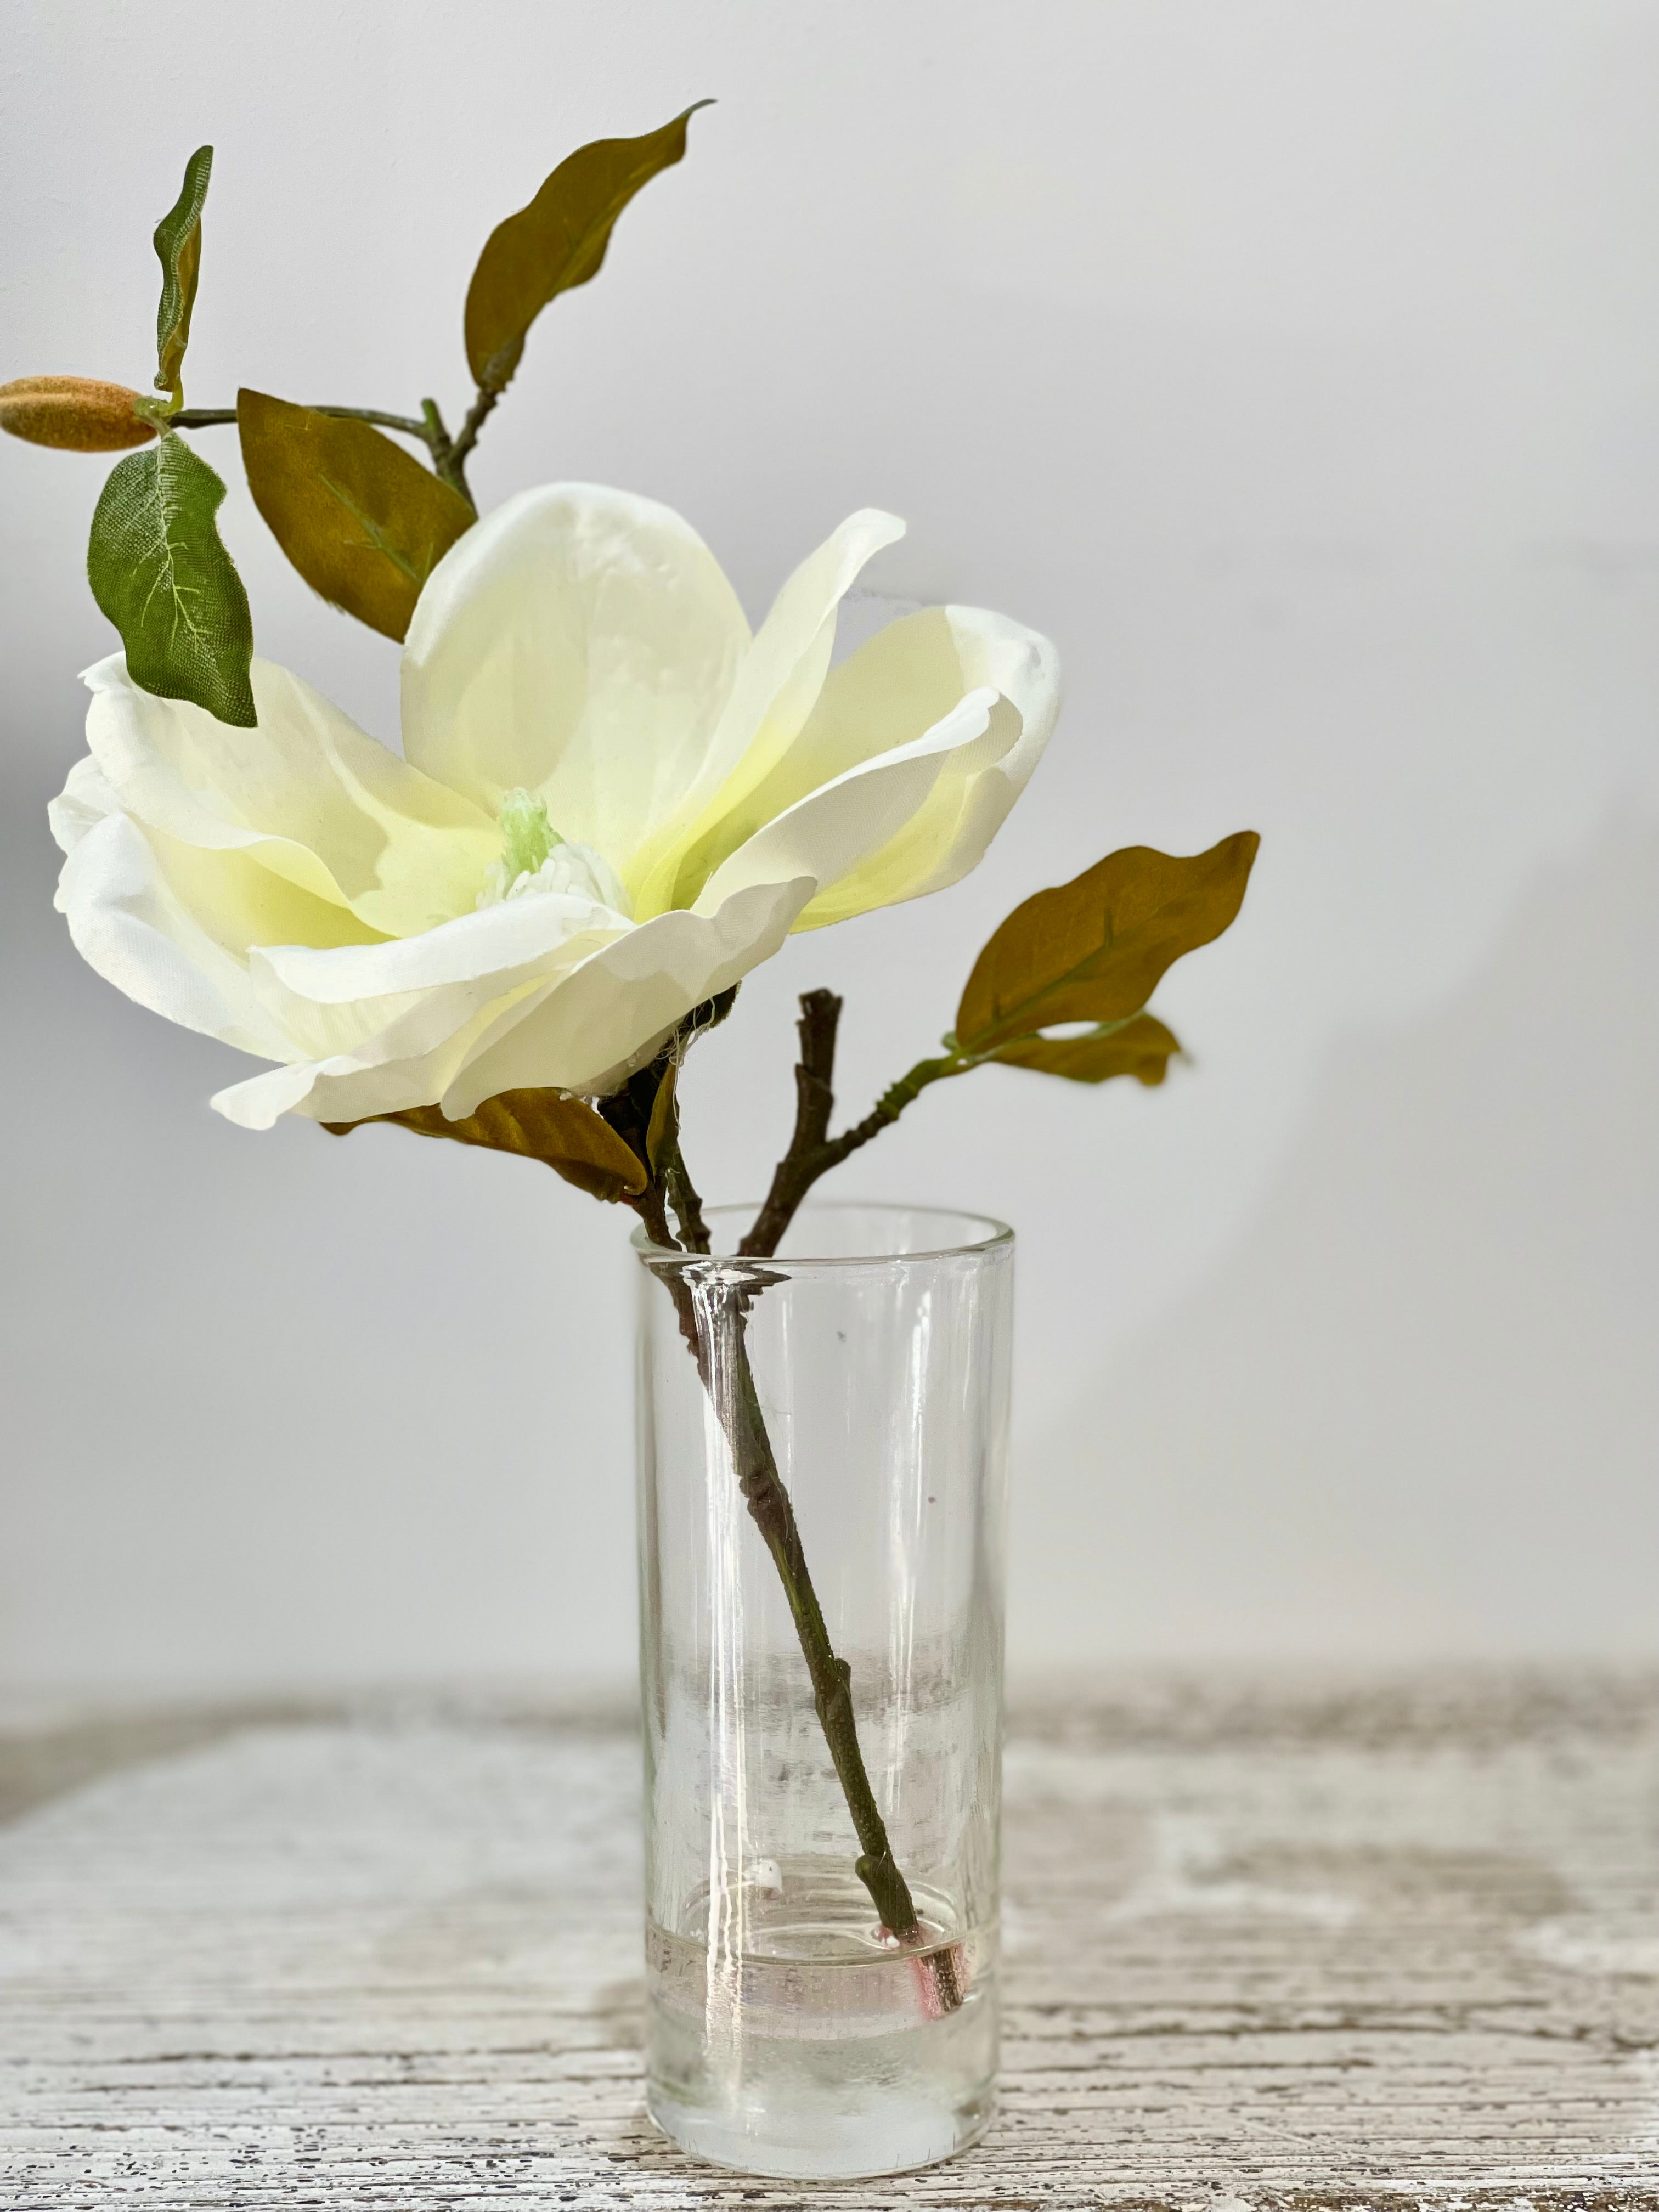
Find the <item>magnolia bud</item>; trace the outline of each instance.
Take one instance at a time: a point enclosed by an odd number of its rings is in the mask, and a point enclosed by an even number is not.
[[[154,425],[134,414],[134,404],[141,395],[118,384],[75,376],[41,376],[20,379],[0,386],[0,428],[17,437],[45,446],[88,452],[116,451],[145,443],[156,434]]]

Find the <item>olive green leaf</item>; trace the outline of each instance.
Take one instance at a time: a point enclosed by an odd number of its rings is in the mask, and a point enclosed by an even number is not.
[[[1142,1010],[1160,978],[1175,960],[1221,935],[1238,913],[1259,842],[1255,833],[1242,831],[1193,858],[1176,858],[1139,846],[1115,853],[1065,885],[1039,892],[1016,908],[988,940],[974,966],[958,1007],[954,1038],[962,1050],[978,1056],[1054,1025],[1080,1021],[1103,1024],[1121,1021]]]
[[[653,1175],[660,1173],[665,1154],[678,1142],[678,1114],[677,1097],[678,1061],[671,1059],[659,1083],[652,1106],[646,1137],[647,1159]]]
[[[504,391],[517,369],[529,329],[540,311],[557,295],[589,282],[600,269],[616,221],[635,195],[655,175],[680,161],[684,155],[689,117],[708,101],[698,101],[661,129],[639,137],[602,140],[582,146],[556,167],[528,204],[496,227],[483,249],[468,290],[465,311],[465,337],[469,365],[480,390],[496,396]]]
[[[368,1117],[356,1122],[321,1124],[331,1133],[343,1136],[375,1121],[394,1123],[422,1136],[445,1139],[538,1160],[583,1191],[603,1200],[616,1201],[644,1189],[648,1178],[645,1165],[600,1115],[583,1102],[547,1089],[507,1090],[481,1104],[471,1116],[451,1121],[436,1104]]]
[[[1060,1076],[1073,1081],[1096,1084],[1121,1076],[1132,1076],[1148,1087],[1163,1084],[1170,1058],[1181,1050],[1178,1041],[1164,1024],[1149,1013],[1140,1013],[1124,1022],[1105,1024],[1084,1034],[1060,1039],[1036,1036],[1020,1038],[995,1049],[991,1057],[998,1062]]]
[[[331,416],[245,388],[237,396],[241,451],[253,500],[289,560],[308,583],[331,603],[393,641],[404,639],[421,588],[438,559],[477,519],[466,501],[374,427],[353,419]]]
[[[164,274],[157,318],[157,369],[155,388],[170,392],[174,409],[182,404],[182,366],[189,338],[191,314],[198,282],[201,242],[201,218],[208,191],[213,160],[212,146],[199,147],[188,160],[179,198],[155,229],[153,242]]]
[[[120,460],[111,472],[94,511],[88,553],[88,577],[100,607],[122,635],[129,672],[137,684],[157,696],[192,702],[229,725],[252,728],[258,720],[249,675],[253,641],[248,601],[239,575],[218,534],[215,516],[226,492],[222,481],[175,433],[167,433],[152,447]]]

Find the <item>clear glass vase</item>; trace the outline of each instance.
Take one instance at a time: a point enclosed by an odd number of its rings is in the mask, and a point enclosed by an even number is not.
[[[805,2179],[866,2177],[931,2164],[975,2140],[992,2112],[998,2045],[998,1900],[1005,1511],[1013,1238],[1000,1224],[933,1209],[826,1205],[803,1207],[776,1258],[730,1258],[753,1210],[717,1210],[709,1217],[716,1257],[669,1251],[635,1237],[641,1259],[639,1422],[641,1607],[646,1782],[648,2102],[656,2122],[688,2152],[753,2173]]]

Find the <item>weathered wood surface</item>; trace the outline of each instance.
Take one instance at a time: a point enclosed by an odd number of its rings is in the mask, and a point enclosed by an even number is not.
[[[13,1732],[0,1743],[0,2198],[9,2212],[106,2212],[124,2206],[416,2212],[479,2207],[684,2208],[1051,2207],[1051,2212],[1267,2212],[1267,2208],[1659,2208],[1659,1683],[1560,1677],[1346,1691],[1144,1688],[1018,1717],[1008,1752],[1008,2017],[1002,2113],[982,2148],[951,2165],[898,2181],[802,2191],[691,2166],[653,2132],[641,2104],[636,1747],[623,1725],[501,1708],[231,1714]]]

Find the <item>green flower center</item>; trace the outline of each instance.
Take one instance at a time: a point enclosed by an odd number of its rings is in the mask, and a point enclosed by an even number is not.
[[[506,793],[497,815],[503,838],[503,861],[506,881],[510,884],[523,874],[535,875],[554,849],[566,841],[550,825],[544,800],[520,787]]]

